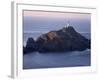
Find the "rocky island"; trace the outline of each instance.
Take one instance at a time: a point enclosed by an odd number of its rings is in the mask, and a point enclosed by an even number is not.
[[[67,26],[69,27],[65,27],[59,30],[53,31],[51,31],[47,33],[41,35],[36,39],[38,40],[34,40],[34,38],[30,37],[32,38],[28,38],[27,42],[25,47],[23,47],[23,52],[24,54],[36,51],[41,53],[52,52],[58,52],[73,51],[82,51],[91,47],[90,44],[90,40],[87,39],[75,30],[72,26]]]

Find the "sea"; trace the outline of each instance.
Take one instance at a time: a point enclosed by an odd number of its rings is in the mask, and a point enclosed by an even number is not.
[[[83,51],[73,51],[69,52],[53,53],[44,53],[34,52],[26,54],[23,55],[23,69],[34,69],[47,68],[51,68],[66,67],[74,67],[87,66],[91,66],[91,50],[89,49],[87,49]],[[42,34],[44,33],[40,32],[33,32],[35,33],[31,32],[24,32],[23,35],[23,45],[26,46],[27,39],[30,37],[33,37],[36,41],[37,37],[38,37]],[[85,32],[81,32],[79,33],[88,39],[91,39],[91,37],[90,33],[85,33],[87,32],[83,33]]]

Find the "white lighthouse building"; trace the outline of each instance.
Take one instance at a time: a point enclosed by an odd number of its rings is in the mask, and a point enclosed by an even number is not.
[[[70,26],[69,21],[65,26],[65,28],[68,28]]]

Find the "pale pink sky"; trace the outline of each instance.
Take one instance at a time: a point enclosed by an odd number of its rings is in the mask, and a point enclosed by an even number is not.
[[[23,12],[24,16],[28,16],[39,17],[44,17],[57,18],[67,18],[65,17],[69,18],[67,17],[75,19],[74,18],[76,19],[77,18],[81,19],[79,18],[84,19],[89,19],[90,18],[90,14],[86,13],[69,13],[57,12],[53,12],[39,11],[25,11]]]

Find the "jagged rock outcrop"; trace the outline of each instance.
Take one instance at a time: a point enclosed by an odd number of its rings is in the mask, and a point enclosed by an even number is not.
[[[27,53],[31,52],[36,51],[36,43],[33,38],[28,38],[26,45],[26,47],[23,47],[23,52],[24,54]]]
[[[28,51],[37,51],[42,53],[43,52],[60,52],[69,51],[73,51],[77,50],[80,51],[84,50],[88,48],[90,48],[90,40],[87,39],[77,32],[75,30],[72,26],[70,26],[56,31],[51,31],[45,34],[43,34],[39,37],[38,38],[36,41],[32,40],[27,41],[27,43],[26,48],[31,50]]]

